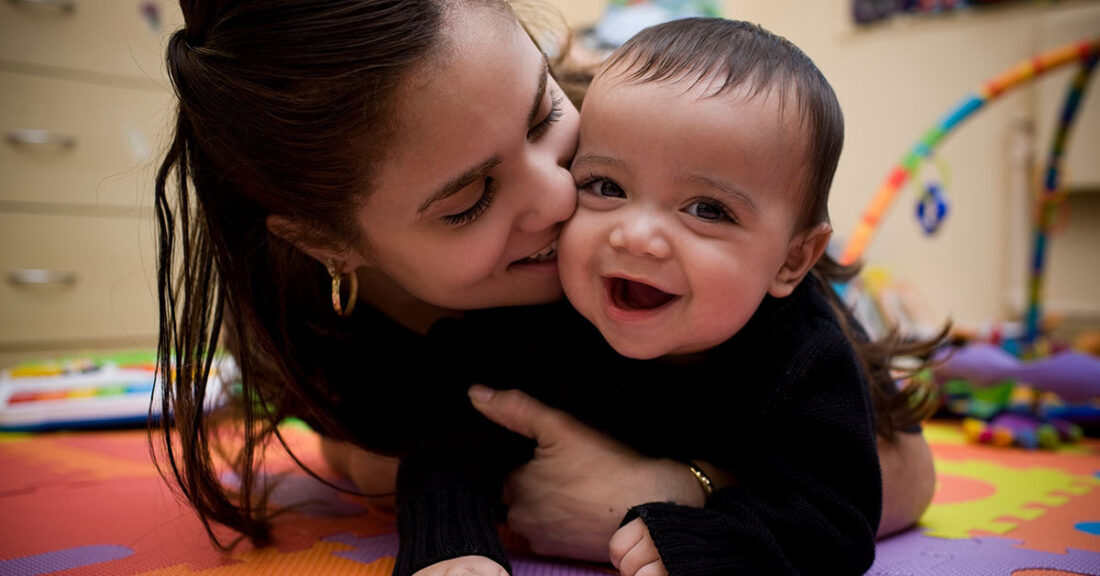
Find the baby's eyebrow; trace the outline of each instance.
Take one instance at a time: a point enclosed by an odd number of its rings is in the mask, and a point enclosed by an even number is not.
[[[618,168],[623,169],[627,168],[626,162],[616,157],[588,152],[577,156],[574,161],[574,165],[586,163],[593,163],[612,166]]]
[[[714,189],[720,192],[722,196],[747,209],[754,215],[758,215],[760,211],[750,195],[734,185],[723,180],[697,174],[693,174],[686,178],[693,183]]]

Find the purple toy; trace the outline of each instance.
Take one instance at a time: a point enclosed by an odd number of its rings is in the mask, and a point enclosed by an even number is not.
[[[984,343],[974,343],[949,351],[939,357],[943,363],[934,370],[941,380],[960,379],[969,381],[978,386],[991,385],[1007,379],[1012,379],[1029,385],[1037,390],[1053,392],[1068,403],[1084,403],[1100,397],[1100,359],[1074,351],[1066,351],[1050,357],[1029,361],[1022,361],[999,347]]]

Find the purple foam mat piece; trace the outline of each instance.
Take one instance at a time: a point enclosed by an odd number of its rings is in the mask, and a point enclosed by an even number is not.
[[[7,576],[35,576],[108,562],[133,555],[134,551],[128,547],[113,545],[92,545],[52,551],[44,553],[7,560],[0,560],[0,574]]]
[[[338,542],[354,547],[354,550],[335,552],[336,555],[367,564],[374,562],[382,558],[395,557],[398,549],[398,539],[396,533],[362,538],[347,533],[333,535],[322,539],[327,542]],[[510,556],[514,576],[605,576],[616,573],[609,568],[605,570],[583,565],[526,557]]]
[[[1100,553],[1068,549],[1066,555],[1018,548],[1020,541],[996,537],[987,537],[963,539],[947,539],[927,537],[916,529],[880,541],[876,548],[876,559],[867,576],[915,576],[938,575],[967,576],[1011,576],[1015,572],[1023,570],[1056,570],[1091,576],[1100,576]]]
[[[1063,352],[1050,357],[1031,361],[1021,361],[1000,347],[984,343],[974,343],[951,351],[944,362],[935,369],[938,376],[950,379],[956,378],[968,380],[979,386],[990,385],[1009,378],[1028,384],[1039,390],[1054,392],[1067,402],[1074,403],[1086,402],[1100,396],[1100,358],[1073,351]]]
[[[398,549],[398,537],[396,533],[389,533],[381,535],[361,538],[349,533],[342,533],[322,538],[323,542],[335,542],[352,546],[355,550],[341,551],[334,554],[365,564],[369,564],[386,557],[395,557]]]

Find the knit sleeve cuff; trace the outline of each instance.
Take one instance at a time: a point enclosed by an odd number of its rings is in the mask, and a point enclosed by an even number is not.
[[[470,491],[449,489],[423,492],[413,497],[404,499],[398,509],[397,522],[400,544],[393,576],[409,576],[430,565],[453,558],[472,555],[483,556],[495,561],[511,573],[511,569],[496,526],[495,503]]]
[[[730,517],[714,510],[678,505],[671,503],[649,503],[632,508],[623,520],[623,525],[639,517],[646,525],[670,576],[680,576],[710,574],[732,574],[745,573],[746,566],[738,560],[738,556],[730,546],[734,545],[728,537]]]

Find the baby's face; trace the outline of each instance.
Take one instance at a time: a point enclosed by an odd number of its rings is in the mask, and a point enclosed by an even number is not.
[[[788,255],[798,213],[804,150],[793,99],[781,117],[777,97],[762,94],[750,99],[738,90],[715,97],[703,97],[707,88],[682,82],[632,84],[598,78],[589,91],[582,110],[579,149],[571,168],[579,190],[578,209],[564,227],[559,244],[559,267],[566,296],[620,354],[639,359],[696,352],[715,346],[740,331],[771,289]]]

